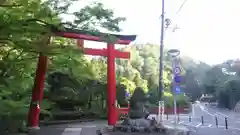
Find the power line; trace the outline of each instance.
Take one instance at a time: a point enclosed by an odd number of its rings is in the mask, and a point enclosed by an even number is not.
[[[177,15],[181,10],[184,5],[185,5],[188,0],[184,0],[180,7],[179,8],[176,13]]]
[[[184,0],[181,5],[178,9],[173,18],[171,19],[169,19],[171,24],[172,24],[174,18],[176,18],[176,17],[180,12],[183,8],[185,4],[186,4],[188,0]],[[179,28],[176,27],[178,26],[174,26],[173,29],[173,31]],[[169,27],[166,27],[165,31],[167,31]]]

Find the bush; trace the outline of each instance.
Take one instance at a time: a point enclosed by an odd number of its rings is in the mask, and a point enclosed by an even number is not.
[[[178,95],[177,98],[177,106],[180,107],[184,107],[189,105],[189,99],[186,95],[185,97],[182,93],[182,95]]]
[[[189,105],[189,98],[186,96],[182,95],[178,95],[177,97],[176,95],[177,105],[179,107],[185,107]],[[174,98],[172,97],[168,97],[165,101],[165,107],[170,108],[172,108],[174,103]]]

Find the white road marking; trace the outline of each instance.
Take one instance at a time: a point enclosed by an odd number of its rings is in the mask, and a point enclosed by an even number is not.
[[[206,125],[201,125],[201,127],[206,127],[211,128],[212,126],[212,124],[204,124]]]
[[[98,126],[95,125],[90,125],[86,126],[82,126],[85,128],[94,128]]]
[[[208,109],[204,109],[206,108],[202,105],[198,104],[198,107],[199,105],[200,109],[203,109],[201,110],[212,116],[214,115],[215,117],[216,115],[221,116],[218,118],[225,119],[225,117],[233,119],[237,119],[236,118],[228,115],[220,112],[216,110],[212,109],[215,111],[215,114],[213,114],[208,111],[206,110]],[[226,110],[228,111],[227,108]]]
[[[204,106],[200,105],[198,105],[201,110],[209,115],[212,115],[210,116],[215,117],[217,113],[217,112],[214,114],[211,113],[204,108]],[[225,120],[225,117],[218,117],[220,118]],[[219,113],[218,115],[220,115]]]
[[[202,125],[200,122],[199,124],[194,127],[198,127]]]
[[[228,127],[228,129],[230,129],[239,130],[240,132],[240,128]],[[219,126],[217,127],[225,128],[225,126]]]
[[[215,115],[211,113],[206,110],[204,106],[200,105],[198,105],[201,110],[208,114],[212,116],[213,116]]]
[[[198,105],[202,111],[204,109],[204,108],[205,107],[200,104],[198,104]]]
[[[216,114],[220,116],[221,117],[225,117],[223,118],[228,117],[226,118],[237,120],[237,123],[240,123],[239,119],[235,118],[239,116],[235,115],[237,116],[231,116],[220,112],[216,111]],[[229,113],[231,113],[230,111]]]
[[[184,121],[180,121],[179,124],[184,123]]]
[[[218,112],[216,112],[216,114],[222,116],[222,117],[226,117],[226,115],[222,113]]]
[[[94,128],[98,126],[95,125],[72,125],[68,128]]]
[[[65,127],[64,132],[70,132],[68,131],[72,132],[77,131],[81,132],[82,128],[66,128]]]
[[[60,135],[69,135],[69,133],[70,131],[72,135],[79,135],[81,133],[82,129],[83,128],[65,128],[63,133]]]

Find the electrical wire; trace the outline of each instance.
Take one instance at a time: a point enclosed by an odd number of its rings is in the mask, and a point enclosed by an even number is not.
[[[175,17],[176,19],[177,16],[183,8],[185,4],[186,4],[188,0],[184,0],[181,5],[178,9],[173,18],[173,19],[170,19],[170,25],[171,25]],[[173,26],[175,27],[173,27],[172,28],[173,33],[176,29],[178,29],[177,25]],[[168,27],[169,26],[166,27],[164,32],[165,32],[170,28],[171,28],[171,27]],[[182,61],[183,60],[179,59],[180,65],[183,65]],[[181,66],[181,68],[182,68],[182,67]]]
[[[184,0],[180,7],[179,8],[176,13],[177,15],[181,10],[184,5],[185,5],[188,0]]]
[[[172,20],[174,20],[175,17],[176,19],[176,17],[180,12],[183,8],[185,4],[186,4],[188,0],[184,0],[181,5],[178,9],[173,18],[174,19],[171,19],[171,23],[171,25],[173,21]],[[176,28],[177,30],[177,26],[174,26],[173,28],[173,32]],[[165,30],[165,32],[169,29],[168,25]]]

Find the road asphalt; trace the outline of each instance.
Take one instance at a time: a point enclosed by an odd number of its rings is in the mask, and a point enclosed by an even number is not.
[[[192,129],[196,129],[196,132],[191,133],[191,135],[240,135],[240,114],[235,113],[231,111],[223,110],[212,106],[199,103],[197,103],[193,105],[192,113],[183,115],[179,115],[179,120],[177,117],[177,122],[178,124],[182,124]],[[166,120],[166,114],[164,117],[164,121],[174,123],[174,115],[168,116],[168,120]],[[189,121],[189,117],[191,117],[191,121]],[[227,126],[226,128],[226,124],[227,122]],[[217,123],[216,121],[217,118]]]
[[[96,135],[96,130],[102,128],[107,125],[106,121],[96,121],[92,122],[76,123],[73,124],[73,123],[57,125],[47,126],[41,127],[41,128],[36,134],[36,132],[32,135]]]
[[[195,103],[193,107],[192,113],[188,114],[183,114],[179,115],[179,118],[176,118],[177,123],[181,125],[185,125],[185,126],[194,131],[189,135],[240,135],[240,114],[235,113],[230,111],[216,108],[209,105],[205,105],[200,103]],[[96,130],[102,128],[107,125],[106,121],[95,121],[93,122],[76,123],[72,124],[56,125],[44,127],[43,128],[42,126],[40,132],[36,135],[96,135]],[[169,114],[168,118],[165,114],[163,117],[163,122],[166,123],[175,123],[174,116]],[[226,125],[225,118],[227,118],[227,127],[226,129]],[[148,117],[156,117],[156,115],[151,115]],[[216,119],[217,117],[217,121],[218,125],[216,125]],[[191,120],[189,120],[189,117],[191,117]],[[203,121],[202,123],[202,119],[203,117]]]

